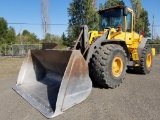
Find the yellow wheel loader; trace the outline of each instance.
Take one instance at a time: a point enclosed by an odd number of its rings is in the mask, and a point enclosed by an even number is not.
[[[82,26],[82,29],[73,49],[71,50],[31,50],[28,53],[24,61],[18,76],[17,84],[12,88],[17,92],[33,106],[41,112],[45,116],[48,118],[52,118],[64,112],[63,111],[76,104],[81,102],[87,98],[90,93],[92,88],[92,84],[91,80],[94,81],[103,87],[114,88],[120,85],[125,76],[127,67],[134,67],[138,68],[140,73],[144,74],[148,74],[151,70],[152,64],[152,50],[146,44],[147,39],[143,38],[143,36],[138,34],[133,31],[134,27],[134,15],[133,11],[125,6],[118,6],[106,9],[98,11],[100,18],[100,24],[99,31],[88,31],[88,27],[85,25]]]

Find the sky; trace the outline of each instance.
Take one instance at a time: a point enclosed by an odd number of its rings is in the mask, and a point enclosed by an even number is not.
[[[36,34],[38,38],[43,38],[43,34],[42,27],[41,23],[42,25],[41,5],[41,0],[0,0],[0,17],[3,17],[8,22],[8,26],[12,26],[16,30],[16,34],[21,33],[26,29],[27,30],[31,32]],[[69,16],[68,18],[67,8],[69,7],[69,3],[73,1],[71,0],[50,0],[49,11],[50,24],[64,24],[62,25],[51,25],[50,28],[50,33],[52,34],[61,36],[63,32],[66,33],[68,22]],[[152,25],[153,16],[154,14],[154,25],[158,25],[154,27],[154,35],[160,35],[160,15],[159,13],[160,9],[159,4],[160,6],[160,0],[141,0],[143,8],[148,11],[148,15],[150,24]],[[124,0],[125,4],[130,8],[131,8],[130,0]],[[103,3],[107,0],[97,0],[97,5],[98,7],[99,3]],[[10,24],[12,23],[30,23],[28,24]],[[150,25],[150,29],[152,28]]]

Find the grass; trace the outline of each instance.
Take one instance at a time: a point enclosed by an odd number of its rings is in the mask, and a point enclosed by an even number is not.
[[[0,79],[3,78],[5,78],[13,75],[17,75],[19,72],[21,66],[24,59],[25,58],[4,58],[0,57]]]

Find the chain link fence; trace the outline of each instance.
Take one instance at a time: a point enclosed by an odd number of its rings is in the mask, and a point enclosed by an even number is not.
[[[0,46],[0,56],[6,56],[19,57],[17,56],[21,57],[25,56],[28,52],[29,49],[34,50],[38,50],[42,49],[42,44],[14,44],[12,45],[4,45]],[[149,44],[150,47],[155,48],[156,52],[156,55],[160,54],[160,44]]]
[[[8,56],[19,57],[17,56],[21,57],[25,56],[28,52],[29,49],[34,50],[38,50],[42,49],[42,44],[14,44],[12,45],[6,45],[0,46],[0,56]]]
[[[156,55],[160,54],[160,44],[150,44],[148,45],[152,48],[155,48],[155,53]]]

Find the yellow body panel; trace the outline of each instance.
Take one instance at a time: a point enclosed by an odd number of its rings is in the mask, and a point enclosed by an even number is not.
[[[156,53],[155,48],[152,48],[152,56],[155,56]]]
[[[138,48],[138,46],[142,39],[142,38],[143,37],[138,34],[134,32],[131,33],[129,32],[116,31],[116,29],[112,28],[109,33],[107,39],[108,40],[113,40],[111,39],[116,40],[114,39],[119,40],[123,40],[125,41],[130,52],[132,56],[132,59],[136,61],[139,60],[137,48]],[[90,35],[89,44],[93,44],[91,43],[93,42],[99,37],[103,35],[107,30],[105,30],[100,32],[96,31],[90,31],[89,33]]]
[[[102,36],[99,34],[98,35],[98,31],[89,31],[90,38],[89,39],[89,44],[93,44],[92,43],[98,36]]]
[[[135,22],[134,19],[134,13],[132,9],[128,8],[128,12],[130,15],[131,16],[129,20],[128,19],[126,16],[123,16],[123,26],[117,26],[117,29],[113,28],[109,29],[105,29],[102,31],[91,31],[89,32],[90,36],[89,40],[89,44],[92,44],[98,37],[102,36],[105,32],[109,31],[109,33],[106,39],[109,40],[118,40],[125,41],[125,42],[130,53],[131,57],[133,61],[139,61],[140,59],[138,53],[138,47],[141,42],[143,38],[143,36],[135,32],[134,31],[135,26],[134,23]],[[155,55],[155,49],[152,48],[152,55]],[[106,10],[113,9],[111,8],[102,10],[98,11],[101,12]],[[126,26],[129,25],[129,27]],[[115,7],[116,8],[119,6]]]

